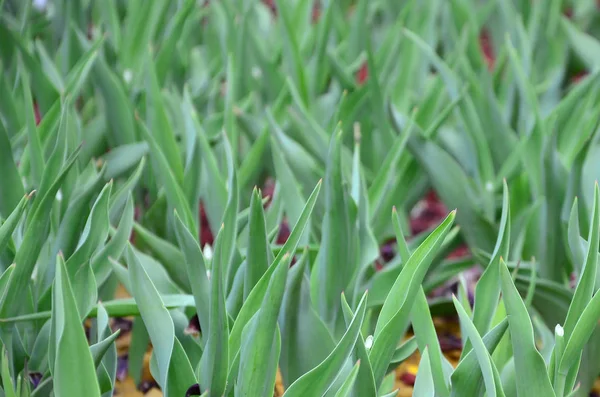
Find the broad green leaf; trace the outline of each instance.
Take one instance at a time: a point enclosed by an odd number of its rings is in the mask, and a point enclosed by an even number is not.
[[[354,252],[353,248],[355,244],[349,210],[350,198],[343,184],[341,157],[341,131],[339,131],[331,138],[325,182],[325,216],[323,223],[320,249],[315,263],[311,271],[311,296],[317,311],[329,327],[337,333],[339,321],[343,321],[339,297],[342,292],[346,289],[358,270],[354,258]]]
[[[503,188],[503,199],[502,212],[498,236],[491,260],[477,284],[475,291],[473,314],[473,322],[479,334],[484,335],[489,331],[494,314],[498,305],[501,290],[500,279],[500,262],[501,258],[508,258],[510,239],[510,208],[508,187],[506,181],[504,181]],[[465,344],[462,357],[470,351],[470,344]]]
[[[148,152],[149,148],[147,142],[135,142],[137,143],[126,144],[111,148],[111,151],[104,155],[101,159],[107,164],[106,174],[106,178],[117,178],[135,166],[139,164],[142,159]]]
[[[105,36],[102,36],[96,40],[77,62],[69,72],[65,80],[65,88],[62,94],[63,96],[78,97],[83,85],[87,79],[90,72],[98,56],[98,53],[104,43]]]
[[[304,207],[305,201],[302,190],[285,157],[283,151],[279,150],[279,146],[276,139],[272,138],[271,141],[272,154],[276,176],[279,181],[287,181],[281,184],[281,193],[284,198],[282,204],[290,222],[293,223],[297,222]],[[309,240],[310,225],[300,241],[304,246]],[[267,117],[271,123],[275,123],[270,113],[267,110]],[[275,124],[272,128],[278,128]]]
[[[239,189],[237,179],[237,171],[235,165],[235,160],[232,148],[225,134],[222,134],[228,174],[227,186],[228,194],[227,201],[221,224],[225,226],[223,230],[222,242],[223,256],[221,257],[223,269],[223,274],[225,282],[225,291],[227,291],[231,285],[239,264],[234,261],[234,257],[236,250],[235,238],[237,237],[237,216],[239,205]]]
[[[154,35],[156,34],[161,18],[165,13],[169,2],[162,0],[147,4],[140,2],[134,2],[127,6],[127,15],[124,22],[124,28],[122,37],[123,41],[120,44],[120,59],[124,66],[134,73],[139,73],[143,63],[147,60],[146,54],[152,43]]]
[[[183,182],[183,166],[174,130],[167,114],[164,98],[159,86],[154,63],[148,62],[146,68],[146,91],[147,123],[153,139],[150,143],[153,154],[156,157],[155,147],[159,149],[163,155],[159,161],[164,157],[169,167],[169,174],[175,178],[174,182],[181,187]]]
[[[1,376],[4,395],[6,397],[17,397],[10,372],[9,365],[9,358],[5,347],[3,344],[2,349],[2,359],[0,373],[1,371]]]
[[[246,264],[244,288],[244,297],[247,297],[256,284],[260,279],[266,270],[269,264],[268,245],[264,212],[261,197],[258,190],[254,188],[250,205],[249,226],[248,249],[246,260]]]
[[[169,65],[172,64],[173,56],[176,49],[177,43],[181,36],[185,25],[190,20],[189,15],[194,9],[195,2],[192,0],[186,0],[173,17],[171,24],[168,30],[167,38],[162,44],[155,61],[156,67],[156,73],[159,84],[163,83],[169,71]]]
[[[98,285],[102,285],[110,275],[111,269],[109,258],[117,260],[121,257],[129,239],[134,221],[134,214],[133,199],[130,193],[127,197],[127,201],[118,226],[116,230],[111,236],[110,240],[99,250],[91,257],[90,264],[96,278]]]
[[[489,352],[487,350],[482,338],[461,303],[453,296],[453,302],[461,321],[461,326],[464,331],[471,342],[481,369],[486,391],[488,396],[503,396],[504,394],[502,390],[501,384],[497,385],[495,383],[493,367],[494,363]]]
[[[451,396],[456,397],[466,395],[476,395],[482,386],[482,375],[481,370],[476,353],[471,349],[460,361],[452,376],[452,387]],[[492,355],[502,339],[509,325],[506,318],[488,332],[482,339],[486,349]]]
[[[102,302],[105,308],[111,317],[119,317],[136,316],[140,315],[140,309],[133,298],[123,298]],[[168,310],[179,308],[194,308],[194,298],[192,295],[178,294],[166,294],[161,296],[165,306]],[[51,317],[51,311],[40,311],[40,312],[8,318],[0,318],[0,324],[7,323],[32,321],[47,319]],[[87,316],[91,318],[97,316],[97,309],[93,308]],[[13,267],[8,268],[12,270]],[[7,269],[4,274],[9,270]]]
[[[53,372],[54,392],[57,397],[78,395],[95,396],[100,396],[100,390],[93,360],[80,319],[71,284],[63,258],[59,256],[57,262],[56,277],[53,292],[54,332],[54,340],[50,342],[55,348],[54,368]],[[73,376],[76,372],[78,376]]]
[[[354,347],[351,359],[362,363],[361,369],[359,369],[357,376],[357,381],[353,387],[353,395],[360,396],[377,396],[377,390],[368,354],[368,350],[362,334],[360,334]],[[342,306],[344,318],[346,326],[349,326],[354,316],[354,314],[347,302],[344,294],[342,294]]]
[[[416,351],[418,347],[416,338],[413,336],[404,342],[396,349],[392,358],[389,365],[394,365],[399,364],[406,360]]]
[[[109,231],[109,218],[108,207],[109,199],[113,183],[109,182],[101,191],[93,206],[79,240],[77,250],[67,260],[66,264],[70,275],[75,274],[84,264],[89,262],[89,259],[100,244],[105,241]]]
[[[157,358],[159,371],[157,380],[163,388],[167,388],[167,377],[173,350],[174,340],[175,339],[173,321],[160,296],[149,277],[146,271],[129,244],[126,249],[125,256],[127,260],[132,291],[135,301],[139,308],[140,313],[154,347],[153,353]]]
[[[428,346],[426,347],[422,354],[418,369],[413,391],[415,395],[426,397],[434,397],[435,395],[434,385],[433,378],[432,369],[430,365],[429,352]]]
[[[340,340],[337,345],[327,358],[316,367],[298,379],[285,391],[284,396],[289,397],[313,395],[323,395],[329,387],[331,382],[335,379],[339,372],[351,353],[353,348],[360,333],[360,328],[365,315],[367,293],[361,300],[357,308],[356,313],[346,332]]]
[[[335,395],[335,397],[347,397],[351,396],[352,388],[354,386],[360,365],[360,361],[361,360],[357,361],[352,370],[340,388]]]
[[[123,213],[127,200],[135,187],[144,169],[146,161],[146,157],[142,157],[138,165],[127,180],[110,198],[110,216],[111,224],[115,224],[119,222]]]
[[[600,68],[600,43],[591,35],[581,31],[566,17],[562,17],[561,21],[563,29],[572,45],[572,48],[585,64],[588,69],[595,72]]]
[[[78,309],[80,317],[83,321],[91,310],[96,304],[98,299],[98,290],[96,281],[94,274],[88,261],[84,264],[74,273],[72,278],[73,282],[73,292]],[[71,271],[67,267],[67,272]],[[68,260],[66,266],[69,266]]]
[[[590,228],[588,238],[588,249],[585,257],[585,261],[580,275],[578,281],[573,298],[568,311],[564,326],[565,339],[569,341],[574,328],[582,313],[592,298],[595,287],[598,262],[598,251],[600,247],[600,188],[596,182],[594,190],[594,201],[590,222]]]
[[[409,149],[430,178],[433,186],[445,204],[451,208],[457,208],[457,222],[461,228],[469,245],[487,251],[491,251],[496,236],[496,232],[488,220],[484,218],[480,211],[477,201],[478,193],[473,182],[465,173],[456,160],[440,147],[432,141],[426,141],[416,136],[412,136],[409,140]],[[397,129],[399,121],[397,112],[391,109]]]
[[[210,311],[210,283],[207,274],[204,256],[197,242],[176,213],[175,215],[175,231],[185,259],[186,271],[188,279],[194,281],[190,283],[201,328],[207,330],[210,326],[210,319],[209,315]]]
[[[440,396],[449,396],[448,382],[450,380],[445,378],[442,365],[442,353],[434,324],[431,315],[425,291],[420,286],[411,314],[411,320],[419,348],[423,353],[427,348],[428,354],[429,366],[434,384],[436,393]],[[402,261],[405,265],[410,259],[410,253],[400,225],[400,221],[395,207],[393,207],[392,221],[396,235],[396,239]]]
[[[301,217],[294,227],[284,246],[252,291],[244,303],[235,321],[229,337],[229,362],[230,366],[233,364],[235,356],[239,350],[241,345],[241,335],[245,326],[259,309],[267,289],[268,283],[276,267],[282,260],[286,252],[295,252],[300,238],[312,213],[322,185],[318,183],[308,200]]]
[[[45,161],[42,151],[42,147],[40,141],[35,122],[35,117],[33,107],[33,101],[30,87],[29,74],[20,57],[19,58],[19,64],[20,68],[23,72],[20,77],[23,91],[23,96],[25,101],[26,117],[26,125],[28,137],[28,150],[31,168],[30,170],[29,181],[30,185],[39,186],[42,180],[42,175],[44,171]]]
[[[152,134],[148,130],[144,123],[138,119],[139,123],[150,146],[150,152],[153,158],[153,168],[159,177],[159,179],[164,187],[169,204],[172,208],[176,209],[187,227],[197,239],[197,220],[193,219],[192,213],[190,209],[184,194],[179,184],[175,175],[172,171],[168,162],[157,141]]]
[[[99,366],[106,353],[119,336],[120,334],[120,330],[117,331],[96,343],[90,346],[90,350],[96,367]]]
[[[156,235],[138,223],[134,223],[133,228],[136,233],[136,241],[138,246],[148,249],[160,262],[171,279],[182,289],[187,293],[191,291],[190,284],[190,280],[184,268],[184,256],[178,248],[169,242]]]
[[[25,193],[22,181],[15,163],[10,142],[4,125],[0,120],[0,169],[2,169],[2,181],[0,184],[0,216],[6,219],[10,216],[14,209],[18,207],[21,200]]]
[[[225,390],[227,381],[229,353],[231,347],[228,340],[229,330],[228,318],[225,305],[225,295],[224,274],[226,269],[228,253],[223,238],[226,233],[222,224],[215,242],[215,255],[212,261],[210,287],[209,325],[206,340],[205,348],[200,362],[199,371],[200,384],[209,391],[211,397],[221,397]]]
[[[114,145],[120,145],[134,143],[136,140],[136,134],[133,107],[127,96],[123,82],[108,65],[104,59],[100,59],[95,63],[93,75],[96,85],[99,89],[104,104],[106,120],[107,120],[109,142]]]
[[[306,248],[297,263],[291,268],[284,294],[281,311],[279,317],[279,325],[281,332],[281,352],[279,360],[279,367],[282,375],[284,387],[287,387],[301,376],[319,364],[333,350],[335,343],[330,332],[314,309],[310,297],[310,284],[306,271],[310,255]],[[310,350],[306,346],[313,346]]]
[[[33,191],[32,193],[21,198],[21,199],[17,205],[14,209],[0,226],[0,253],[2,253],[11,240],[12,235],[20,221],[25,208],[30,199],[34,193]]]
[[[396,280],[381,310],[375,329],[373,346],[370,352],[371,363],[375,377],[376,385],[381,382],[401,336],[408,325],[409,317],[415,297],[430,264],[439,249],[455,218],[455,211],[452,211],[446,218],[413,253]]]
[[[278,364],[281,345],[277,320],[279,314],[286,285],[286,281],[291,257],[287,253],[278,265],[272,276],[260,309],[253,318],[246,326],[242,335],[242,343],[240,351],[240,361],[241,365],[238,375],[236,387],[241,396],[256,396],[269,395],[275,386],[275,377]],[[272,349],[269,358],[262,355]],[[280,340],[274,344],[274,339]]]
[[[11,317],[17,314],[21,308],[21,304],[14,303],[23,301],[17,297],[26,290],[37,261],[38,256],[45,242],[49,227],[49,221],[48,214],[54,202],[57,193],[66,175],[75,162],[79,151],[77,150],[66,160],[59,174],[43,197],[36,197],[36,201],[40,200],[35,211],[30,219],[21,245],[16,255],[14,262],[19,264],[11,274],[7,287],[3,293],[0,302],[0,318],[4,318]]]
[[[524,303],[520,296],[513,282],[507,267],[502,259],[500,262],[500,273],[502,284],[503,301],[505,302],[506,308],[508,315],[509,326],[514,355],[515,368],[517,375],[517,388],[519,395],[535,395],[541,393],[548,396],[553,396],[555,395],[551,385],[543,358],[536,348],[534,339],[532,323]]]

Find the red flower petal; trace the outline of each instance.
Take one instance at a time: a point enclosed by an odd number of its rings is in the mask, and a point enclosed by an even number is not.
[[[367,80],[369,76],[368,66],[366,62],[361,65],[361,66],[356,75],[356,80],[359,85],[360,85],[364,84]]]

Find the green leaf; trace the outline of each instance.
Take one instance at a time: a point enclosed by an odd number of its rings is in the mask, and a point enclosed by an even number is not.
[[[34,186],[38,186],[41,182],[45,164],[45,160],[42,152],[42,148],[37,131],[35,121],[35,117],[33,109],[33,101],[30,86],[28,72],[24,65],[20,56],[19,57],[19,62],[20,70],[23,71],[21,75],[21,83],[23,91],[23,96],[25,101],[26,117],[26,125],[28,137],[28,145],[31,168],[30,180],[29,183]]]
[[[310,297],[310,284],[306,270],[310,256],[306,248],[301,257],[291,269],[284,295],[279,320],[282,342],[279,366],[283,380],[283,384],[286,388],[300,377],[320,363],[335,348],[335,343],[327,327],[314,309]],[[306,346],[311,346],[311,349],[306,349]]]
[[[413,391],[415,395],[426,397],[434,397],[435,393],[434,386],[432,370],[430,364],[428,347],[426,347],[423,352],[421,358],[418,369]]]
[[[480,365],[475,351],[472,348],[460,361],[452,375],[452,397],[457,397],[465,395],[477,395],[481,387],[482,375]],[[509,325],[506,318],[488,332],[482,339],[486,349],[490,354],[494,353],[496,348],[502,339]]]
[[[154,156],[158,156],[154,148],[157,147],[163,155],[169,167],[170,173],[175,179],[175,181],[180,187],[182,186],[184,173],[179,149],[177,145],[175,134],[172,128],[172,124],[167,115],[163,95],[160,89],[156,74],[155,65],[153,62],[148,62],[146,68],[146,93],[147,121],[152,138],[151,147]]]
[[[32,193],[23,197],[18,204],[3,223],[0,226],[0,253],[2,253],[11,240],[13,232],[14,232],[21,218],[25,208],[29,200],[35,192]]]
[[[356,363],[342,385],[338,390],[334,397],[350,397],[351,395],[352,389],[355,383],[360,365],[360,360],[356,362]]]
[[[110,264],[109,257],[118,260],[121,256],[129,239],[134,221],[134,206],[131,194],[127,195],[127,201],[118,226],[116,230],[111,236],[110,240],[102,248],[95,252],[91,259],[90,264],[96,278],[98,285],[102,285],[110,275],[112,268]]]
[[[14,161],[11,145],[4,125],[0,120],[0,169],[2,169],[2,181],[0,184],[0,216],[4,217],[5,219],[9,217],[15,208],[17,208],[25,193],[22,181],[16,165]]]
[[[104,339],[90,346],[90,350],[96,367],[99,366],[102,360],[109,349],[119,336],[121,330],[117,330],[117,331],[108,336]]]
[[[133,298],[125,298],[102,302],[104,306],[111,317],[123,317],[140,315],[140,309]],[[165,307],[170,310],[172,309],[194,307],[194,298],[192,295],[178,294],[164,294],[162,297]],[[5,323],[33,321],[47,319],[51,317],[51,311],[40,311],[40,312],[9,318],[0,318],[0,324]],[[97,309],[93,308],[87,317],[95,317],[97,314]],[[7,273],[9,269],[14,269],[10,266],[3,275]]]
[[[508,258],[510,241],[510,208],[508,187],[506,181],[503,182],[503,203],[499,231],[494,250],[492,254],[492,258],[477,284],[475,291],[473,314],[473,322],[480,335],[485,335],[489,330],[497,308],[500,295],[501,287],[499,282],[500,276],[500,262],[501,258]],[[470,344],[466,344],[462,354],[463,358],[470,350]]]
[[[69,72],[65,80],[65,88],[62,94],[63,96],[78,97],[82,87],[88,76],[98,56],[98,54],[104,42],[105,37],[103,36],[96,40],[86,52],[82,56]]]
[[[146,160],[143,156],[136,168],[127,180],[111,197],[110,202],[110,216],[111,224],[116,224],[121,219],[122,213],[129,197],[137,183],[144,169]]]
[[[600,68],[600,43],[591,35],[577,29],[571,21],[569,21],[567,17],[562,17],[562,26],[575,52],[584,63],[588,70],[595,72]]]
[[[130,245],[128,245],[125,254],[127,261],[133,296],[138,307],[154,348],[153,353],[157,359],[159,371],[157,381],[164,390],[167,386],[167,377],[172,355],[175,336],[173,322],[169,313],[159,294],[143,266]]]
[[[400,337],[408,325],[410,312],[417,292],[431,262],[436,255],[455,218],[455,211],[452,211],[446,218],[413,253],[396,280],[381,310],[375,329],[373,346],[370,352],[370,357],[373,368],[376,384],[381,383]]]
[[[126,144],[111,148],[111,151],[104,155],[102,159],[106,164],[106,178],[117,178],[135,166],[139,164],[143,157],[148,153],[149,147],[147,142],[135,142],[137,143]]]
[[[277,322],[284,294],[289,264],[291,258],[288,253],[283,258],[274,272],[268,287],[260,309],[253,318],[246,326],[243,332],[240,353],[240,361],[241,365],[238,375],[236,387],[240,396],[268,396],[274,388],[281,344]],[[264,357],[264,353],[271,350],[269,357]],[[274,343],[274,339],[278,340],[278,343]]]
[[[453,295],[453,301],[460,319],[462,328],[473,345],[473,348],[481,369],[487,395],[491,397],[500,396],[504,396],[501,384],[495,384],[493,367],[494,363],[479,333],[465,310],[459,301]]]
[[[67,266],[70,276],[75,274],[84,264],[89,262],[89,259],[100,244],[105,241],[109,230],[109,220],[108,207],[109,199],[113,183],[110,181],[101,191],[93,206],[79,240],[78,247],[74,253],[67,260]]]
[[[411,319],[419,348],[423,353],[427,348],[428,354],[429,366],[436,393],[441,396],[449,396],[448,380],[444,375],[441,349],[434,324],[431,315],[428,302],[423,287],[420,287],[415,300],[411,313]],[[396,235],[396,239],[399,249],[400,257],[405,265],[410,259],[410,253],[400,225],[400,220],[394,206],[392,223],[393,222]]]
[[[215,244],[215,255],[212,261],[209,316],[209,324],[205,348],[200,362],[199,371],[200,384],[211,392],[208,394],[212,397],[221,397],[225,390],[227,381],[230,344],[228,340],[229,330],[228,318],[225,305],[224,276],[228,253],[223,238],[225,234],[224,225],[222,225],[217,236]]]
[[[6,346],[2,345],[2,360],[0,372],[1,372],[1,376],[4,395],[6,397],[17,397],[10,372],[9,365],[9,358],[6,350]]]
[[[197,221],[193,218],[192,213],[182,190],[175,175],[172,171],[168,162],[157,141],[140,119],[138,119],[139,123],[150,146],[150,151],[153,158],[154,169],[160,181],[164,187],[169,205],[173,208],[177,210],[188,229],[192,232],[195,238],[197,238]]]
[[[359,396],[377,396],[377,389],[374,378],[373,373],[368,354],[368,350],[363,339],[362,332],[357,339],[351,359],[363,363],[357,375],[357,381],[354,385],[354,389],[353,394]],[[344,294],[342,294],[342,307],[346,326],[349,326],[354,316],[354,314],[347,302]]]
[[[241,345],[241,337],[242,331],[246,325],[254,315],[260,308],[260,305],[266,293],[266,289],[269,281],[275,269],[287,252],[295,252],[299,240],[304,230],[313,210],[320,191],[321,184],[318,183],[308,200],[301,217],[294,227],[284,246],[252,291],[244,303],[235,321],[229,337],[229,350],[230,354],[229,359],[230,366],[233,364],[235,356],[239,350]]]
[[[289,397],[315,395],[323,395],[327,390],[332,382],[336,377],[352,351],[360,333],[360,329],[365,315],[367,294],[365,293],[360,302],[357,308],[356,313],[346,332],[342,337],[337,345],[327,358],[320,364],[297,380],[285,391],[284,396]]]
[[[80,319],[71,284],[63,258],[59,256],[57,262],[56,277],[53,290],[54,334],[55,339],[50,342],[55,348],[54,368],[53,373],[54,392],[56,396],[73,396],[77,395],[100,396],[100,390],[93,360]],[[76,372],[77,376],[73,376]]]
[[[508,316],[509,326],[514,355],[515,370],[517,374],[517,388],[519,395],[534,395],[542,393],[544,395],[551,396],[555,395],[547,373],[545,364],[542,357],[536,348],[534,339],[532,323],[524,303],[519,294],[513,282],[507,267],[503,260],[500,261],[503,299],[505,303]]]
[[[169,71],[169,67],[172,62],[176,47],[182,35],[184,25],[190,21],[190,13],[194,10],[195,0],[186,0],[173,17],[166,38],[162,44],[155,61],[156,67],[156,73],[159,84],[163,83],[167,74]]]
[[[99,90],[104,103],[105,113],[108,129],[108,138],[110,144],[117,145],[129,144],[137,141],[136,136],[133,107],[127,96],[123,83],[117,76],[114,71],[110,69],[104,59],[99,59],[95,64],[93,74],[95,82]]]
[[[224,273],[225,287],[227,291],[231,285],[239,264],[233,261],[237,249],[235,241],[238,232],[237,227],[237,216],[239,204],[239,189],[237,179],[237,173],[234,156],[232,149],[227,136],[223,133],[223,138],[224,148],[227,165],[228,176],[227,185],[228,193],[227,202],[223,216],[222,223],[225,227],[223,237],[223,256],[221,257]]]
[[[590,220],[590,228],[588,238],[588,249],[585,257],[585,261],[567,315],[564,326],[565,340],[569,341],[574,328],[582,313],[592,298],[595,287],[598,262],[598,251],[600,247],[600,188],[596,182],[594,189],[594,196],[592,214]]]
[[[186,293],[191,292],[190,281],[184,267],[184,256],[178,248],[169,242],[159,237],[138,223],[134,223],[133,227],[136,233],[136,238],[139,238],[137,245],[148,249],[160,262],[171,279]]]
[[[311,298],[316,306],[316,310],[332,330],[338,331],[339,320],[343,320],[339,298],[340,294],[346,289],[357,271],[356,262],[353,248],[355,244],[349,211],[350,198],[346,190],[342,188],[343,184],[341,158],[341,129],[331,138],[325,182],[325,216],[323,220],[321,243],[318,255],[311,271]]]
[[[245,279],[244,286],[244,298],[246,298],[265,272],[269,264],[268,245],[264,212],[260,192],[255,188],[253,192],[250,207],[249,225],[248,250],[246,261]]]
[[[182,349],[180,342],[176,339],[173,321],[166,306],[139,259],[129,244],[126,254],[129,267],[130,279],[134,297],[139,307],[141,315],[153,345],[153,354],[156,358],[158,370],[158,378],[166,397],[183,395],[188,386],[197,382],[188,359]]]
[[[196,308],[201,328],[205,330],[209,329],[210,325],[210,283],[207,274],[204,256],[196,240],[176,213],[175,216],[175,232],[183,253],[185,260],[186,271],[188,280],[195,280],[191,284],[191,288],[194,298]]]
[[[0,318],[4,318],[11,317],[17,314],[22,305],[14,302],[23,302],[23,300],[18,298],[27,288],[32,274],[36,264],[37,258],[45,242],[48,233],[49,223],[48,214],[55,200],[55,196],[63,181],[66,175],[75,162],[79,150],[77,150],[66,160],[59,174],[43,197],[35,197],[38,204],[35,211],[30,219],[28,223],[23,241],[16,255],[14,262],[19,264],[12,273],[8,284],[0,300]]]

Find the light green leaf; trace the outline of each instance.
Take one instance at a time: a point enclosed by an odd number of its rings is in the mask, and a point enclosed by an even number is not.
[[[346,332],[329,356],[320,364],[297,380],[285,391],[284,396],[289,397],[315,395],[323,395],[327,390],[332,382],[336,377],[349,356],[353,348],[360,333],[360,328],[365,315],[367,294],[365,293],[360,302],[357,308],[356,313]]]
[[[269,281],[274,271],[282,260],[283,256],[288,252],[295,252],[300,238],[304,230],[313,210],[321,188],[321,184],[319,182],[309,198],[301,216],[298,222],[294,227],[287,241],[265,273],[256,285],[244,303],[235,321],[229,337],[229,362],[230,366],[233,364],[235,356],[239,350],[241,345],[241,337],[242,331],[246,325],[254,315],[260,308],[260,305],[266,293],[266,289]]]
[[[350,397],[351,395],[352,389],[355,383],[359,368],[360,368],[360,360],[355,364],[350,373],[340,388],[335,395],[335,397]]]
[[[176,213],[175,216],[175,231],[185,259],[185,263],[188,280],[195,280],[191,284],[191,288],[194,298],[196,309],[198,315],[201,328],[207,330],[210,326],[210,283],[207,274],[204,256],[197,242]]]
[[[246,326],[242,335],[242,343],[240,351],[240,361],[241,365],[238,375],[236,387],[240,396],[269,396],[275,385],[275,377],[277,370],[281,345],[281,340],[277,323],[286,285],[287,274],[291,257],[288,253],[283,258],[274,272],[268,287],[260,309],[253,318]],[[271,350],[271,354],[264,358],[264,353]],[[279,342],[274,344],[274,339]]]
[[[54,392],[57,397],[76,396],[100,396],[100,390],[93,360],[80,319],[68,274],[63,258],[59,256],[57,262],[56,277],[53,290],[54,334],[54,340],[49,341],[55,348],[54,368],[53,372]],[[76,372],[77,376],[73,376]]]
[[[508,316],[509,326],[514,355],[515,370],[517,374],[517,388],[519,395],[531,395],[542,394],[546,396],[553,396],[555,395],[546,370],[546,366],[541,355],[536,348],[534,339],[532,323],[524,303],[520,296],[513,282],[507,267],[503,260],[500,261],[503,300],[505,303]]]
[[[250,205],[248,251],[246,261],[245,279],[244,286],[244,297],[246,298],[267,269],[269,263],[268,246],[268,240],[267,240],[265,219],[261,196],[258,190],[254,188]]]
[[[210,391],[210,397],[221,397],[225,390],[227,381],[229,353],[231,347],[228,340],[229,330],[228,318],[225,303],[224,278],[225,268],[228,254],[223,239],[225,232],[223,224],[217,236],[215,244],[215,255],[212,261],[209,316],[209,326],[207,334],[205,348],[200,362],[199,371],[200,385]]]
[[[455,211],[452,211],[446,218],[414,252],[403,268],[389,294],[381,310],[375,329],[373,346],[370,352],[371,363],[375,377],[376,385],[381,382],[401,336],[408,325],[410,312],[417,292],[431,262],[437,253],[455,218]]]

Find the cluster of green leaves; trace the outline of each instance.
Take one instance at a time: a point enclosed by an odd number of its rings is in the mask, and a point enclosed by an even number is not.
[[[0,282],[1,396],[111,396],[115,386],[117,355],[110,317],[134,316],[128,373],[139,383],[147,345],[152,344],[151,372],[166,396],[185,396],[194,384],[207,396],[272,396],[277,370],[281,372],[286,396],[394,396],[394,369],[417,349],[421,354],[415,396],[584,396],[599,373],[600,299],[597,293],[600,214],[597,179],[600,45],[594,37],[595,1],[574,1],[573,20],[562,16],[563,2],[443,0],[346,1],[278,0],[275,13],[259,0],[221,0],[202,6],[196,0],[53,1],[40,11],[36,3],[0,0]],[[411,237],[407,219],[420,198],[432,187],[452,212],[434,228]],[[431,315],[458,313],[463,337],[463,353],[456,369],[443,357]],[[483,268],[472,307],[462,272],[477,265]],[[216,238],[213,246],[201,247],[200,201]],[[426,298],[432,290],[459,277],[457,297]],[[380,244],[396,240],[396,256],[377,272]],[[496,59],[490,68],[480,48],[480,31],[486,28]],[[574,87],[564,87],[578,63],[592,72]],[[448,260],[448,252],[465,242],[473,255]],[[259,189],[270,176],[276,185],[267,205]],[[284,244],[276,243],[282,224],[289,224],[292,233]],[[198,315],[201,333],[186,332],[190,317]],[[120,284],[133,298],[114,299]],[[366,67],[369,75],[364,83],[354,76]],[[410,326],[416,336],[401,343]],[[35,388],[29,378],[42,376]],[[575,273],[575,289],[568,284]]]

